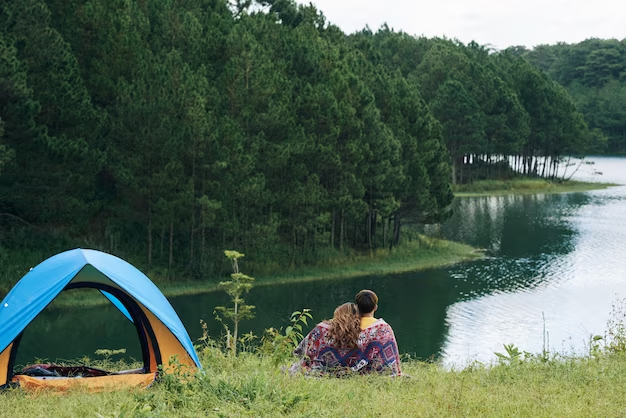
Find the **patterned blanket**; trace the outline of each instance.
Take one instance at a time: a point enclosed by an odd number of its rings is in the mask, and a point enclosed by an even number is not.
[[[383,319],[379,319],[374,324],[361,331],[357,343],[358,349],[340,349],[333,346],[333,342],[328,335],[330,325],[324,322],[320,323],[313,328],[294,351],[294,354],[302,358],[289,369],[292,374],[301,371],[307,374],[331,374],[339,376],[353,373],[364,374],[373,372],[388,373],[393,376],[402,375],[396,339],[392,329]]]

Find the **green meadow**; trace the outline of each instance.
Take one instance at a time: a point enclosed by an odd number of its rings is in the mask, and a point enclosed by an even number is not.
[[[411,417],[466,417],[470,416],[505,417],[617,417],[626,415],[626,352],[596,345],[585,355],[576,357],[551,354],[531,355],[520,353],[514,348],[493,365],[471,363],[457,369],[447,368],[437,363],[428,363],[405,359],[402,365],[406,377],[392,377],[375,375],[342,378],[291,376],[281,370],[289,364],[290,359],[249,349],[235,357],[227,355],[214,344],[199,346],[199,354],[204,368],[193,378],[185,379],[175,375],[167,375],[151,388],[92,394],[79,390],[60,395],[52,392],[28,393],[18,389],[0,394],[0,417],[35,417],[52,416],[75,417],[191,417],[204,416],[227,417],[283,417],[380,417],[402,416]]]

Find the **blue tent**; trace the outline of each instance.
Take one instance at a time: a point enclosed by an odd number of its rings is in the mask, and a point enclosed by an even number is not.
[[[85,287],[98,289],[136,326],[141,344],[144,364],[143,373],[155,373],[160,365],[167,369],[171,356],[177,356],[178,363],[195,368],[201,366],[191,340],[184,326],[168,301],[150,279],[129,263],[112,255],[93,250],[75,249],[55,255],[36,266],[17,283],[0,304],[0,387],[13,379],[13,364],[22,332],[45,307],[63,290]]]

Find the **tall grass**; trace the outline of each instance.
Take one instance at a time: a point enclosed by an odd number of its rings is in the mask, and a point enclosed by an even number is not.
[[[426,236],[407,232],[407,236],[400,245],[392,249],[377,249],[369,253],[356,253],[346,257],[329,258],[316,266],[310,267],[304,267],[294,271],[284,272],[277,271],[269,275],[257,275],[257,285],[270,284],[281,282],[306,281],[347,278],[369,275],[399,273],[439,267],[478,258],[483,256],[473,248],[467,245]]]
[[[271,417],[293,416],[298,417],[374,416],[461,417],[473,416],[490,417],[620,417],[626,415],[626,349],[624,344],[626,325],[626,300],[615,302],[606,336],[590,338],[588,354],[571,356],[547,352],[531,354],[505,344],[506,354],[498,355],[498,361],[491,364],[471,363],[462,368],[450,369],[438,363],[405,359],[402,366],[406,376],[393,378],[381,375],[353,376],[344,378],[292,376],[281,371],[294,360],[284,357],[284,350],[275,350],[274,342],[285,343],[284,338],[266,340],[260,347],[246,345],[237,357],[228,354],[223,343],[212,340],[205,334],[197,348],[203,368],[191,377],[185,373],[165,374],[150,388],[142,390],[124,390],[94,394],[76,389],[61,396],[53,392],[28,393],[18,388],[0,393],[0,417],[28,417],[51,416],[76,417],[194,417],[201,416],[234,417],[242,416]],[[105,359],[91,365],[116,369],[105,354]]]
[[[204,369],[193,379],[186,381],[170,376],[149,389],[92,394],[77,390],[62,396],[46,392],[31,394],[16,389],[0,395],[0,417],[75,416],[113,417],[218,416],[228,417],[241,416],[307,416],[314,417],[359,416],[404,416],[435,417],[447,416],[542,417],[617,417],[626,414],[626,358],[623,353],[603,353],[594,357],[535,359],[487,366],[475,364],[461,370],[449,370],[435,363],[404,361],[403,370],[411,377],[397,378],[371,375],[346,378],[313,378],[285,375],[270,357],[246,352],[234,358],[213,347],[200,352]]]
[[[483,180],[477,181],[467,184],[458,184],[453,186],[453,190],[456,196],[464,197],[494,195],[513,194],[550,193],[559,193],[583,191],[602,189],[617,185],[610,183],[589,183],[570,180],[565,182],[554,182],[543,179],[537,179],[519,178],[510,180]]]

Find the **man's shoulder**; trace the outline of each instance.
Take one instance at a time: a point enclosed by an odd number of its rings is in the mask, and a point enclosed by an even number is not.
[[[391,328],[391,327],[383,318],[379,318],[375,324],[375,325],[379,325],[380,327],[387,328]]]
[[[379,318],[371,327],[380,333],[392,333],[393,335],[393,330],[392,328],[383,318]]]

